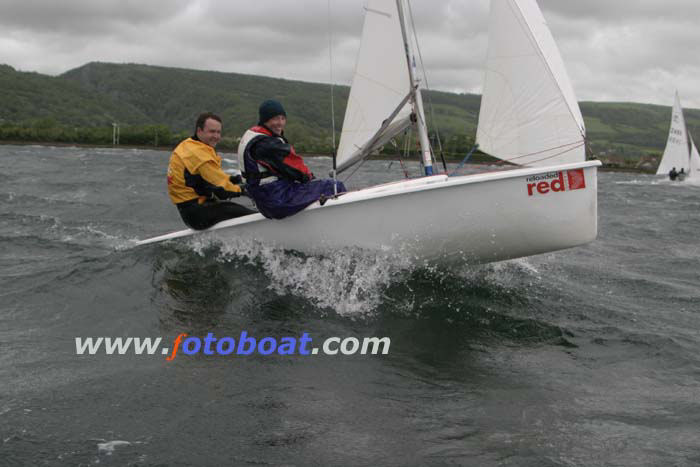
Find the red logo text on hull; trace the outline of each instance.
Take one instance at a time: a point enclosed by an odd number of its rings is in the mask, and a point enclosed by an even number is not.
[[[537,194],[545,195],[549,193],[563,192],[572,190],[585,189],[586,185],[585,180],[584,169],[576,169],[566,171],[566,178],[563,171],[555,172],[550,172],[536,175],[526,178],[528,196],[533,196]]]

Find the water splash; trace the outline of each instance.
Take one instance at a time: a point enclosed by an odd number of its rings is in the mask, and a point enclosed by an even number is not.
[[[439,307],[462,309],[464,301],[475,295],[502,296],[508,302],[522,290],[530,288],[541,278],[537,267],[523,259],[485,265],[476,265],[463,262],[437,266],[417,261],[410,256],[390,251],[371,251],[358,248],[347,248],[329,251],[318,255],[305,255],[247,239],[235,239],[222,245],[214,236],[201,235],[188,240],[187,247],[201,256],[210,256],[221,262],[231,262],[243,260],[248,264],[261,268],[269,280],[268,289],[279,295],[291,294],[309,301],[318,308],[332,310],[339,315],[354,318],[373,316],[388,306],[394,311],[402,310],[405,315],[420,314],[424,310]],[[438,291],[450,290],[449,295]]]
[[[302,297],[310,301],[316,306],[323,309],[333,309],[338,315],[355,317],[372,314],[383,301],[386,287],[405,276],[413,267],[411,258],[395,253],[370,251],[357,248],[348,248],[330,251],[324,254],[309,256],[246,239],[239,239],[222,244],[211,237],[203,235],[189,240],[189,246],[200,255],[213,248],[219,248],[218,260],[227,262],[236,259],[244,259],[248,264],[259,265],[270,279],[269,289],[280,295],[291,294]]]

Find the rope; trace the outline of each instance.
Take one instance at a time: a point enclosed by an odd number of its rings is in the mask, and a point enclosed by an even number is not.
[[[478,145],[475,145],[468,153],[465,157],[460,163],[449,175],[449,176],[453,176],[463,167],[473,154],[478,148]]]
[[[367,159],[368,158],[364,158],[359,164],[356,164],[356,166],[354,170],[343,180],[343,183],[346,183],[359,169],[364,164]]]
[[[549,151],[563,148],[567,148],[565,150],[550,156],[535,160],[530,162],[537,162],[553,158],[570,151],[578,148],[585,145],[585,141],[576,141],[578,142],[569,143],[562,145],[550,148],[544,149],[540,151],[530,153],[510,158],[500,158],[503,159],[496,164],[501,164],[504,162],[511,162],[522,158],[544,153]]]

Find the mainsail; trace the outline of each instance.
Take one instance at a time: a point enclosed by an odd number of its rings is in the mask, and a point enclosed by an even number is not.
[[[664,152],[656,173],[658,175],[666,175],[675,167],[678,172],[682,168],[689,171],[689,146],[687,130],[678,92],[676,91],[669,134]]]
[[[535,0],[492,0],[491,5],[487,62],[477,133],[477,142],[483,152],[518,165],[533,166],[548,166],[585,160],[585,125],[572,87],[556,44]]]
[[[407,104],[411,88],[398,8],[396,0],[369,0],[367,4],[361,44],[345,115],[337,156],[337,167],[339,171],[351,165],[376,147],[380,146],[410,125],[411,106]],[[391,124],[378,134],[384,122],[398,109]],[[403,103],[402,109],[397,108]]]

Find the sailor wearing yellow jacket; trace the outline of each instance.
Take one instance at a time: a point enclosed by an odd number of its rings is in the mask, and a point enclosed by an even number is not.
[[[183,141],[176,147],[171,156],[167,175],[168,193],[172,201],[176,206],[183,220],[188,227],[199,230],[208,228],[217,223],[224,220],[250,214],[255,212],[245,207],[226,200],[243,195],[239,178],[230,176],[221,169],[221,157],[216,153],[215,148],[221,138],[221,118],[211,113],[204,113],[198,117],[194,136]]]

